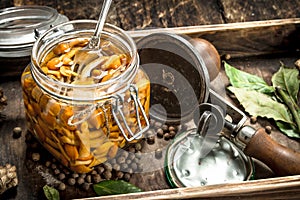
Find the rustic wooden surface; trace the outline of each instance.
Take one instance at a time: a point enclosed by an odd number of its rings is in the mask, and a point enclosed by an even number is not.
[[[221,0],[203,1],[187,0],[183,1],[175,0],[152,0],[148,1],[144,0],[132,1],[127,0],[123,1],[115,1],[110,11],[108,21],[126,30],[146,29],[160,27],[175,27],[217,24],[223,24],[237,22],[291,18],[300,17],[299,5],[300,1],[272,0],[268,1],[258,0],[249,1]],[[47,182],[37,171],[34,165],[27,159],[27,147],[25,141],[26,123],[24,117],[24,112],[19,75],[9,76],[4,77],[2,73],[0,85],[8,99],[8,104],[2,113],[6,118],[0,125],[0,164],[11,163],[17,166],[18,170],[19,186],[15,189],[0,197],[0,199],[43,199],[42,186]],[[90,0],[82,1],[73,1],[69,0],[61,1],[31,0],[1,0],[0,8],[23,5],[30,5],[34,4],[51,6],[55,8],[61,13],[66,15],[71,19],[79,19],[83,18],[96,19],[100,11],[101,1]],[[264,78],[269,82],[272,75],[279,67],[279,60],[290,66],[300,57],[299,53],[293,51],[293,53],[251,57],[240,57],[227,61],[239,68],[258,75]],[[203,36],[219,47],[223,54],[232,54],[237,50],[245,52],[252,48],[251,44],[257,46],[264,41],[256,31],[251,34],[247,33],[245,39],[249,39],[249,43],[243,42],[239,43],[235,40],[230,41],[231,45],[224,47],[227,42],[221,39],[224,35],[213,34],[213,31],[205,34],[193,35],[198,37]],[[164,189],[169,188],[162,170],[141,174],[136,174],[130,181],[146,191]],[[293,186],[285,188],[276,187],[266,188],[266,192],[257,193],[257,191],[248,193],[244,198],[255,197],[267,197],[279,195],[282,200],[293,197],[297,199],[300,195],[298,187]],[[300,149],[299,141],[290,139],[282,134],[269,121],[261,120],[259,126],[271,125],[273,129],[271,137],[282,144],[296,150]],[[67,186],[67,190],[61,193],[63,199],[80,198],[93,196],[93,193],[87,193],[77,188]],[[262,180],[273,177],[272,173],[260,163],[255,161],[257,167],[256,178]],[[24,129],[21,138],[14,139],[12,135],[12,129],[18,125]],[[282,29],[271,39],[265,42],[276,41],[276,36],[280,35],[280,40],[284,41],[285,36],[282,40]],[[238,192],[232,192],[227,199],[242,198]],[[144,150],[153,151],[157,148],[157,144],[144,146]],[[272,29],[263,33],[264,37],[268,38],[269,33],[275,33]],[[223,71],[220,77],[225,84],[228,83]],[[298,27],[293,27],[286,35],[290,36],[294,29],[299,31]],[[164,159],[154,159],[154,163],[161,163]],[[294,47],[289,45],[285,49],[299,47],[297,42]],[[259,50],[253,47],[254,54]],[[19,74],[23,67],[19,66]],[[257,187],[261,184],[252,183]],[[273,46],[269,42],[266,46]],[[259,49],[262,53],[265,48]],[[235,35],[235,31],[229,34]],[[4,62],[0,62],[2,67]],[[275,183],[271,181],[267,184]]]
[[[114,0],[109,13],[108,22],[116,25],[126,30],[151,28],[162,27],[172,27],[189,26],[211,24],[216,24],[251,21],[291,18],[300,17],[300,13],[299,9],[300,2],[296,0],[270,0],[266,1],[262,0],[240,1],[232,0],[211,0],[209,1],[195,0],[123,0]],[[83,1],[79,0],[50,1],[48,0],[2,0],[0,3],[0,9],[11,6],[30,5],[43,5],[50,6],[54,8],[71,19],[97,19],[103,1],[87,0]]]

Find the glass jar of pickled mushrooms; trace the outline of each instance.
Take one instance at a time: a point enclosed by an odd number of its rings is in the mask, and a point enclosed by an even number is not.
[[[38,38],[33,47],[31,59],[31,63],[25,68],[21,79],[26,116],[28,128],[45,148],[64,165],[79,173],[88,173],[95,166],[115,157],[119,149],[125,149],[130,145],[140,141],[143,133],[149,126],[150,83],[148,77],[139,67],[139,59],[134,41],[122,30],[112,25],[106,24],[101,34],[99,48],[94,51],[82,51],[93,34],[96,24],[95,20],[75,20],[58,25],[44,33]]]

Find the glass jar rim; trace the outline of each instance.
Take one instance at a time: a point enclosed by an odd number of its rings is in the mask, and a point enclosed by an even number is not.
[[[0,10],[0,56],[11,57],[29,56],[31,52],[31,49],[36,39],[35,31],[36,29],[40,33],[44,32],[52,26],[54,26],[62,22],[68,21],[67,17],[58,13],[55,9],[47,6],[43,6],[33,5],[31,6],[25,5],[23,6],[11,7]]]
[[[104,82],[100,83],[89,84],[83,85],[74,84],[62,82],[51,78],[42,72],[39,66],[39,57],[38,57],[41,52],[39,50],[39,43],[44,42],[45,37],[53,33],[57,33],[60,27],[68,26],[74,24],[93,24],[96,26],[97,20],[88,20],[82,19],[84,20],[74,20],[63,23],[51,28],[45,32],[37,39],[32,48],[31,64],[30,66],[33,77],[37,82],[37,78],[43,78],[39,80],[44,80],[51,84],[72,89],[92,89],[101,88],[117,82],[123,80],[127,83],[128,81],[128,89],[130,83],[134,76],[137,72],[139,60],[135,43],[133,40],[125,31],[118,27],[111,24],[106,23],[102,31],[101,35],[115,36],[119,41],[126,42],[129,49],[131,59],[126,70],[118,76]],[[106,29],[112,29],[116,31],[120,34],[125,37],[126,41],[118,36],[117,36],[106,31]],[[41,87],[48,92],[53,93],[47,89],[42,85],[38,83],[40,87]],[[60,96],[61,98],[70,100],[74,100],[73,98],[69,98],[65,96]],[[94,28],[88,33],[93,34]]]

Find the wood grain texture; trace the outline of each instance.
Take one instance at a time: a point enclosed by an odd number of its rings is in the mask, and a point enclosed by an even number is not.
[[[125,0],[121,1],[113,1],[107,21],[126,30],[140,29],[162,27],[175,27],[214,24],[218,24],[251,21],[291,18],[300,17],[299,6],[300,2],[296,0],[284,1],[286,0],[272,0],[268,1],[260,0],[245,1],[227,0],[213,0],[209,1],[195,0],[133,0]],[[56,9],[61,13],[66,15],[70,19],[97,19],[102,5],[102,1],[88,0],[83,1],[77,0],[52,1],[46,0],[5,0],[0,2],[0,8],[12,6],[31,5],[43,5],[50,6]]]
[[[285,18],[293,18],[300,17],[299,7],[300,5],[300,1],[271,0],[266,1],[262,0],[241,1],[227,0],[221,0],[220,5],[223,9],[223,18],[226,23],[251,21],[262,20],[280,19]]]
[[[102,200],[133,199],[147,200],[164,199],[223,199],[221,200],[242,199],[248,200],[265,199],[275,200],[282,199],[299,199],[300,195],[300,189],[299,191],[300,181],[299,183],[300,176],[294,176],[288,177],[284,180],[279,178],[275,178],[263,180],[249,181],[241,184],[240,182],[237,183],[223,184],[211,186],[184,188],[173,189],[139,193],[134,193],[130,194],[101,197],[89,198],[89,200]],[[245,191],[242,193],[239,191]]]

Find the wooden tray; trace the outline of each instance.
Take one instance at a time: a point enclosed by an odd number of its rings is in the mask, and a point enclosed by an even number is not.
[[[199,37],[207,39],[215,45],[221,56],[227,58],[232,57],[227,61],[232,65],[244,70],[259,75],[269,82],[273,73],[277,71],[281,61],[290,66],[299,58],[298,48],[300,47],[299,43],[300,19],[295,18],[291,19],[274,20],[239,23],[184,27],[133,31],[129,32],[136,40],[148,34],[158,32],[173,32],[187,35],[191,37]],[[130,182],[142,188],[145,192],[133,194],[129,194],[99,197],[94,197],[93,193],[83,191],[79,188],[68,186],[66,190],[60,193],[62,199],[77,199],[89,197],[94,200],[99,199],[199,199],[256,199],[260,198],[277,199],[300,198],[300,175],[285,177],[274,177],[273,173],[266,167],[256,160],[256,180],[242,182],[238,183],[214,185],[189,188],[183,188],[171,189],[167,183],[163,169],[140,174],[134,174]],[[8,77],[3,77],[0,82],[0,87],[2,87],[8,99],[8,104],[2,114],[5,115],[5,119],[0,125],[0,164],[10,163],[16,165],[18,170],[19,186],[13,190],[6,193],[2,198],[7,199],[43,199],[42,187],[46,184],[47,178],[43,177],[36,169],[31,167],[28,163],[26,153],[27,148],[25,142],[25,136],[26,124],[22,99],[20,80],[20,76]],[[282,144],[299,151],[300,145],[298,141],[291,139],[280,133],[272,123],[264,120],[260,120],[256,127],[271,125],[273,129],[271,137]],[[20,139],[14,139],[12,136],[12,129],[16,126],[21,126],[24,131]],[[154,145],[145,145],[143,151],[153,151],[160,145],[166,145],[166,141],[157,140]],[[226,85],[228,82],[223,70],[219,76]],[[154,158],[152,164],[159,165],[164,160]]]

